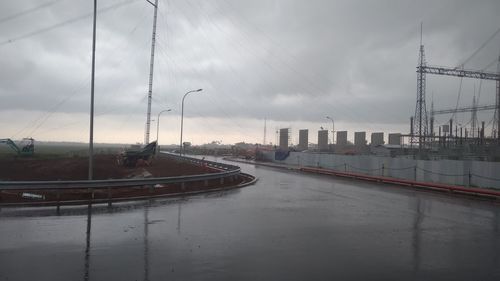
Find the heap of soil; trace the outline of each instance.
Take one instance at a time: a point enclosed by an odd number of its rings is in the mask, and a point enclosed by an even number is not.
[[[7,181],[24,181],[47,180],[84,180],[88,179],[88,158],[84,157],[72,158],[53,158],[47,159],[14,157],[12,158],[0,158],[0,180]],[[161,177],[189,175],[213,172],[205,168],[188,163],[176,161],[174,159],[163,156],[156,157],[150,166],[130,168],[119,166],[114,155],[95,155],[94,160],[93,179],[113,179],[128,178],[138,176],[149,173],[154,177]]]

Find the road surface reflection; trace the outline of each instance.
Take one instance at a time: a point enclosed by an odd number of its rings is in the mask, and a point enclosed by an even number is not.
[[[242,189],[187,198],[166,199],[118,204],[76,207],[62,207],[58,214],[54,208],[0,209],[0,280],[222,280],[305,280],[318,279],[363,280],[382,279],[387,280],[428,279],[469,280],[500,280],[500,207],[497,203],[454,197],[400,187],[290,172],[241,164],[243,170],[260,178],[257,184]]]

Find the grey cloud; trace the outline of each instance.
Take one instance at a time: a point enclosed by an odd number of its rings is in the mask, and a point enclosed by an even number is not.
[[[179,108],[183,93],[193,88],[205,88],[203,94],[188,101],[194,110],[186,113],[209,117],[239,117],[253,119],[264,118],[285,121],[317,121],[330,114],[346,122],[406,123],[414,110],[420,21],[424,21],[424,39],[429,63],[453,66],[469,55],[500,26],[500,3],[496,1],[352,1],[160,1],[153,112],[165,107]],[[0,99],[0,110],[15,109],[49,111],[64,100],[64,105],[57,108],[58,112],[87,112],[88,106],[91,30],[90,16],[47,32],[0,46]],[[100,14],[98,21],[96,100],[97,109],[118,115],[141,114],[145,113],[151,33],[152,8],[145,0],[135,2]],[[60,1],[47,8],[0,24],[0,40],[7,40],[21,34],[87,14],[92,10],[89,1]],[[435,103],[441,107],[455,106],[458,83],[457,79],[429,78],[428,93],[430,108],[430,94],[435,91]],[[480,68],[498,56],[500,37],[496,39],[469,63],[471,68]],[[0,19],[37,5],[38,1],[4,2],[0,4]],[[473,82],[465,81],[463,103],[469,104]],[[122,1],[99,1],[102,8]],[[484,92],[484,103],[494,102],[491,94]]]

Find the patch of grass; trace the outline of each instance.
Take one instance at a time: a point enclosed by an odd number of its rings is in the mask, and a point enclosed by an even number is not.
[[[35,152],[33,156],[20,156],[13,150],[9,147],[5,145],[0,145],[0,158],[13,158],[30,157],[40,159],[60,158],[73,157],[88,157],[88,144],[55,144],[39,143],[35,143]],[[123,149],[124,145],[116,145],[98,144],[94,144],[94,154],[117,154]]]

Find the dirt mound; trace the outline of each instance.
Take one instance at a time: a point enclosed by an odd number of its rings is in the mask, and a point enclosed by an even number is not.
[[[48,159],[12,157],[13,158],[0,158],[0,180],[7,181],[23,181],[46,180],[84,180],[88,178],[88,158],[84,157],[66,158],[52,158]],[[151,166],[145,167],[128,168],[118,165],[116,159],[116,155],[94,155],[94,179],[112,179],[127,178],[143,174],[144,172],[148,172],[154,177],[161,177],[187,175],[209,173],[210,171],[202,167],[183,162],[179,162],[165,156],[161,156],[154,159]]]

